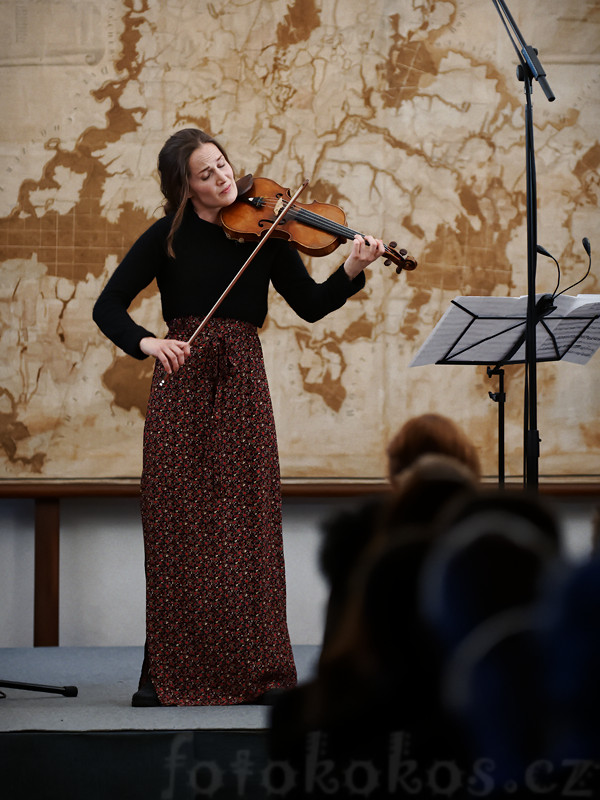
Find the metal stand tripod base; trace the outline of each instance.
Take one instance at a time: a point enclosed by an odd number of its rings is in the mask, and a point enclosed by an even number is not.
[[[49,693],[62,695],[66,697],[74,697],[78,695],[78,689],[74,686],[64,686],[64,687],[27,683],[0,680],[0,687]],[[5,696],[3,692],[0,692],[0,695]]]

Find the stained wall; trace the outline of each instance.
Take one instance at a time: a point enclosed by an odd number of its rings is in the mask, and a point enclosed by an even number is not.
[[[24,480],[138,477],[141,466],[141,435],[151,364],[129,359],[104,340],[91,321],[91,305],[130,244],[161,212],[155,162],[160,145],[178,127],[199,126],[222,140],[239,175],[252,172],[293,188],[308,179],[305,199],[341,205],[351,228],[404,246],[420,263],[416,271],[399,274],[379,261],[370,271],[365,289],[338,312],[314,325],[303,324],[276,294],[261,335],[273,394],[284,479],[301,481],[379,479],[385,474],[384,444],[407,417],[426,411],[443,412],[460,421],[480,446],[486,474],[497,473],[496,408],[487,395],[496,388],[483,366],[408,366],[455,296],[519,296],[527,292],[524,115],[524,90],[515,73],[517,57],[493,4],[474,0],[220,0],[211,2],[86,0],[7,0],[1,6],[0,231],[0,462],[4,477]],[[539,241],[560,261],[563,289],[582,276],[588,263],[580,241],[586,235],[595,247],[598,218],[600,1],[512,0],[510,8],[527,41],[536,46],[557,100],[550,103],[534,81]],[[600,471],[599,373],[597,355],[586,365],[540,364],[541,478],[596,482]],[[522,472],[523,367],[507,368],[507,471],[514,477]],[[154,288],[137,300],[131,313],[159,335],[164,329]],[[344,259],[344,245],[327,257],[307,259],[310,271],[321,280]],[[558,279],[552,260],[539,258],[538,290],[552,292]],[[576,292],[599,293],[596,268]]]

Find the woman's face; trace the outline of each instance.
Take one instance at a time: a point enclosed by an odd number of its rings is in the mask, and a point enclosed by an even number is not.
[[[216,145],[212,143],[206,143],[201,145],[193,151],[188,161],[189,181],[189,196],[198,216],[210,222],[217,222],[220,210],[232,204],[237,199],[237,189],[232,168]]]

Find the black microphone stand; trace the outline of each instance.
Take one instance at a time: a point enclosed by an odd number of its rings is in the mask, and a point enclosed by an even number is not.
[[[537,489],[539,477],[539,449],[540,437],[537,428],[537,367],[536,344],[536,275],[537,253],[537,202],[532,101],[532,83],[535,78],[542,88],[548,100],[553,101],[555,97],[546,80],[546,74],[538,58],[536,49],[526,44],[504,0],[492,0],[500,16],[518,56],[520,63],[517,69],[517,78],[524,83],[526,100],[525,113],[525,124],[527,199],[527,232],[528,296],[526,332],[525,379],[524,446],[524,483],[528,488]]]

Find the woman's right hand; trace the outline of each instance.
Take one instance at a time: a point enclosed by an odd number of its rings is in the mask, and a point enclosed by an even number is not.
[[[140,340],[139,345],[141,351],[145,354],[155,357],[163,366],[167,374],[178,371],[179,367],[183,365],[186,359],[190,354],[190,346],[187,342],[169,339],[162,339],[151,337],[145,337]]]

